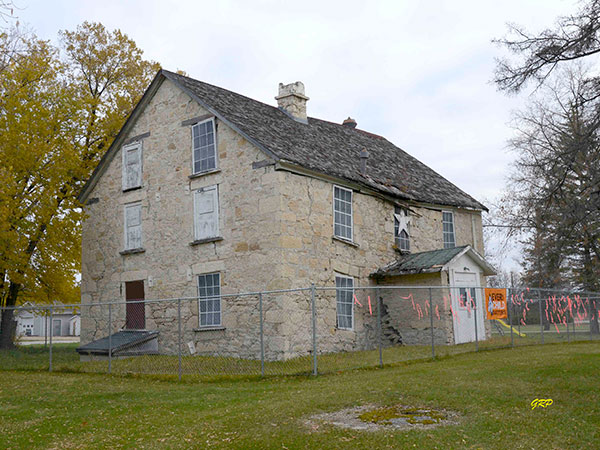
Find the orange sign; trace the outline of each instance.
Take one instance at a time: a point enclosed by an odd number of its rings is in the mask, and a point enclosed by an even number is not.
[[[486,288],[485,291],[485,301],[487,313],[487,318],[491,320],[507,318],[507,294],[506,289]]]

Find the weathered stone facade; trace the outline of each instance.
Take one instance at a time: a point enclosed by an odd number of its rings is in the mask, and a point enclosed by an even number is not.
[[[268,162],[265,154],[222,121],[216,119],[218,170],[199,176],[192,176],[192,143],[189,119],[211,114],[169,80],[165,80],[140,114],[124,139],[142,136],[143,156],[142,188],[126,192],[122,191],[122,160],[119,153],[112,159],[88,197],[82,240],[82,303],[95,305],[82,308],[82,343],[107,335],[108,308],[105,303],[124,300],[124,282],[144,279],[146,299],[189,298],[197,295],[196,275],[220,272],[222,294],[280,289],[307,288],[312,284],[334,287],[336,273],[353,277],[355,286],[372,286],[371,273],[399,255],[394,247],[394,203],[392,199],[352,186],[354,238],[352,244],[333,238],[333,181],[288,171]],[[222,327],[213,330],[199,329],[197,300],[182,300],[184,343],[193,342],[198,353],[255,358],[260,354],[258,296],[228,297],[222,299]],[[310,292],[263,296],[265,349],[269,359],[306,354],[311,351]],[[456,246],[469,244],[483,255],[481,211],[414,203],[403,205],[411,209],[410,242],[413,253],[442,247],[442,209],[454,211]],[[374,344],[375,322],[366,307],[355,308],[354,331],[336,328],[336,300],[334,291],[317,291],[319,352],[372,348]],[[193,192],[198,189],[218,184],[220,240],[193,245]],[[160,330],[159,351],[169,353],[177,350],[177,301],[146,304],[146,328]],[[142,253],[123,254],[124,204],[142,202]],[[112,307],[112,330],[124,327],[125,311],[123,304]],[[418,281],[442,285],[444,274]],[[449,333],[443,329],[439,338],[449,342]],[[367,296],[367,291],[357,291],[357,295]]]

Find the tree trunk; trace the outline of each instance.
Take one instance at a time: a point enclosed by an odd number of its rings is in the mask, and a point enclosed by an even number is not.
[[[20,288],[20,284],[11,283],[9,289],[8,295],[6,299],[6,307],[9,308],[2,311],[0,341],[0,350],[10,349],[14,348],[14,340],[16,328],[16,322],[14,319],[14,311],[11,307],[15,306]]]

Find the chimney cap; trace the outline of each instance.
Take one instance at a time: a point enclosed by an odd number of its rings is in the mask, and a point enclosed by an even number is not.
[[[349,117],[342,122],[343,126],[354,129],[355,127],[356,129],[357,124],[356,120],[350,117]]]
[[[279,83],[278,94],[279,95],[275,97],[276,101],[289,96],[296,96],[301,98],[305,100],[310,100],[305,94],[305,89],[304,84],[300,81],[296,81],[296,82],[288,84]]]
[[[306,109],[306,104],[309,99],[305,94],[304,83],[298,81],[285,85],[282,83],[279,84],[278,96],[276,98],[278,104],[278,108],[294,120],[301,123],[308,124],[308,121]]]

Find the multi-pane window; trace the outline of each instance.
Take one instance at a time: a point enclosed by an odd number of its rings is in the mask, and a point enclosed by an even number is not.
[[[338,186],[334,186],[334,236],[347,240],[352,241],[353,237],[352,222],[353,222],[352,215],[352,191]]]
[[[123,163],[123,171],[122,173],[123,185],[122,189],[125,190],[140,187],[142,180],[142,144],[138,142],[133,144],[122,147]]]
[[[453,214],[452,212],[443,211],[442,223],[443,227],[443,236],[444,248],[452,248],[456,246],[455,241],[454,227]]]
[[[337,322],[337,327],[341,329],[353,329],[353,278],[337,275],[336,276],[335,280],[336,284],[336,300]]]
[[[198,123],[192,126],[193,156],[193,170],[194,174],[217,169],[217,160],[215,138],[215,126],[214,119],[211,119]]]
[[[405,251],[410,251],[409,224],[410,220],[408,211],[399,207],[395,207],[394,218],[395,243],[398,249]]]
[[[221,326],[221,303],[220,280],[220,273],[213,273],[211,274],[198,275],[199,318],[199,326],[204,327]]]
[[[212,238],[219,236],[219,216],[218,193],[217,185],[215,185],[195,191],[194,196],[194,239],[199,240]]]
[[[463,308],[476,309],[476,292],[475,288],[460,288],[459,291],[460,298],[459,301],[459,306]]]
[[[131,204],[125,205],[124,212],[124,218],[125,250],[137,249],[142,247],[142,236],[141,203]]]

